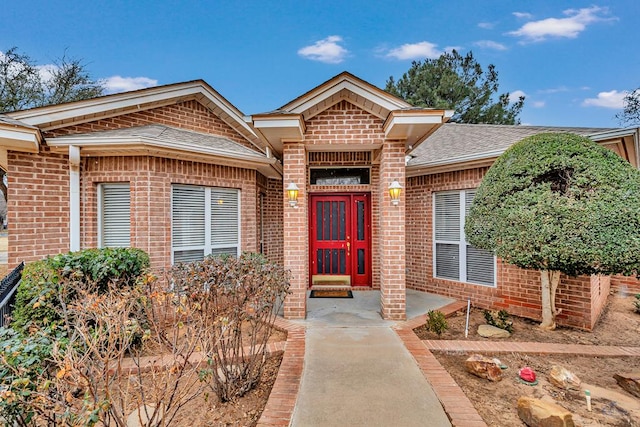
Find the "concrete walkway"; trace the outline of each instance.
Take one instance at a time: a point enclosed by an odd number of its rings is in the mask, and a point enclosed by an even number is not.
[[[382,320],[379,313],[380,295],[377,291],[354,292],[354,299],[309,299],[307,319],[298,323],[306,327],[305,357],[300,387],[291,422],[291,426],[431,426],[435,427],[451,425],[438,399],[402,340],[392,328],[397,323]],[[414,317],[445,305],[452,300],[419,292],[408,291],[407,317]]]

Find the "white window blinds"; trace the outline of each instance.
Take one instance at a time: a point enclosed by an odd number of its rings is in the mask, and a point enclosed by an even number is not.
[[[99,233],[99,247],[128,247],[131,245],[130,240],[131,236],[130,231],[130,187],[129,183],[105,183],[99,185],[99,212],[100,216]]]
[[[200,260],[207,255],[218,255],[227,254],[238,256],[240,247],[239,191],[234,189],[214,188],[183,185],[174,185],[172,192],[172,246],[173,262],[186,262]]]
[[[443,192],[434,194],[434,277],[491,286],[495,286],[495,258],[491,252],[473,247],[466,242],[464,234],[464,224],[475,195],[475,190],[465,190],[467,191]]]

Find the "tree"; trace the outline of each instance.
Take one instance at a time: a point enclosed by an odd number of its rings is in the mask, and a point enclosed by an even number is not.
[[[104,88],[100,82],[91,79],[85,65],[80,59],[68,58],[65,53],[60,59],[54,60],[52,64],[41,66],[36,65],[30,57],[17,51],[17,48],[13,47],[3,54],[0,53],[0,112],[7,112],[92,98],[103,94]]]
[[[0,52],[0,112],[7,112],[92,98],[103,94],[104,88],[100,82],[91,79],[85,65],[81,60],[67,57],[66,54],[49,65],[39,66],[27,55],[19,53],[15,46],[4,53]],[[7,198],[6,184],[4,179],[6,172],[0,169],[0,187],[6,202]]]
[[[621,125],[640,125],[640,88],[638,88],[633,91],[626,94],[623,100],[624,104],[623,111],[617,114],[616,118],[620,121]]]
[[[569,275],[611,274],[636,275],[640,272],[640,172],[620,157],[587,138],[571,134],[547,133],[525,138],[506,151],[488,171],[478,189],[465,224],[465,231],[468,242],[476,247],[493,251],[507,262],[526,269],[540,270],[542,293],[542,328],[551,330],[555,328],[556,307],[555,298],[561,273]]]
[[[520,96],[517,102],[510,103],[509,94],[505,93],[498,96],[498,101],[494,100],[493,96],[498,93],[498,75],[494,65],[490,64],[485,71],[469,51],[464,57],[454,50],[450,53],[443,53],[438,59],[427,59],[423,61],[413,61],[410,69],[396,82],[392,76],[387,80],[385,90],[390,93],[404,99],[414,106],[443,109],[454,109],[455,113],[452,122],[469,123],[520,124],[518,117],[524,105],[525,96]]]

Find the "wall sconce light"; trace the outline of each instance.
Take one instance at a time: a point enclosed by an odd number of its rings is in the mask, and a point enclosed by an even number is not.
[[[297,207],[299,189],[297,185],[295,183],[291,182],[286,189],[289,201],[290,206],[295,208],[296,207]]]
[[[391,201],[392,205],[396,206],[399,204],[401,192],[402,192],[402,187],[398,181],[394,180],[390,185],[389,188],[389,192],[391,199]]]

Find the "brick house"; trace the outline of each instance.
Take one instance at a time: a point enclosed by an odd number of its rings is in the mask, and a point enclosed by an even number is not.
[[[150,253],[152,267],[161,272],[176,262],[201,259],[204,255],[258,251],[292,271],[292,293],[285,302],[285,318],[305,318],[308,288],[328,283],[381,291],[381,315],[388,319],[404,319],[407,287],[473,301],[477,306],[505,308],[516,314],[537,318],[540,310],[537,273],[518,269],[466,244],[461,228],[467,206],[488,167],[507,148],[522,137],[550,130],[587,134],[638,166],[638,130],[447,124],[453,111],[416,108],[346,72],[335,77],[272,112],[246,116],[203,81],[192,81],[0,115],[0,166],[8,172],[9,264],[35,260],[51,254],[90,247],[136,246]],[[591,329],[602,308],[610,287],[609,278],[564,278],[559,293],[560,323]],[[635,279],[612,278],[612,284],[637,286]],[[391,200],[390,186],[402,188],[398,200]],[[297,188],[295,202],[286,190]]]

